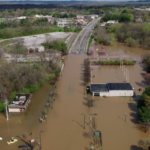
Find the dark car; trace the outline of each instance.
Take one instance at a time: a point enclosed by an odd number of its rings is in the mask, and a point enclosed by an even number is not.
[[[18,149],[29,149],[29,146],[27,145],[22,145],[18,146]]]

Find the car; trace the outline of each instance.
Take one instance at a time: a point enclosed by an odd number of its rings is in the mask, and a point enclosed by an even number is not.
[[[18,146],[18,149],[27,149],[31,148],[27,145],[22,145]]]
[[[6,142],[9,144],[12,144],[18,141],[17,139],[12,139]]]

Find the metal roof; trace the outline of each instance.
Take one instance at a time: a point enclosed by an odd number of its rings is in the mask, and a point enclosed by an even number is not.
[[[93,92],[108,92],[109,91],[107,85],[105,84],[91,84],[90,87],[90,91]]]
[[[130,84],[131,83],[107,83],[108,89],[111,90],[133,90],[133,89]]]
[[[109,92],[109,90],[133,90],[133,89],[130,84],[131,83],[109,83],[105,84],[90,84],[90,91],[93,92]]]

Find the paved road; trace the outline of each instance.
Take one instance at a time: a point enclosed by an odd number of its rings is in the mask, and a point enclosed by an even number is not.
[[[84,53],[85,51],[86,46],[88,38],[89,38],[92,31],[97,23],[98,23],[99,19],[99,18],[95,20],[94,20],[85,27],[79,34],[73,46],[72,47],[71,53],[78,54]],[[80,51],[77,49],[82,49]]]

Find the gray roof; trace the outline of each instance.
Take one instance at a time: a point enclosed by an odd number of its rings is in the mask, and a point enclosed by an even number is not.
[[[93,92],[108,92],[109,91],[107,85],[108,84],[91,84],[90,87],[90,91]]]
[[[107,83],[108,89],[111,90],[133,90],[133,89],[130,84],[131,83]]]
[[[133,90],[133,89],[130,84],[131,83],[109,83],[105,84],[90,84],[90,91],[93,92],[108,92],[110,90]]]

